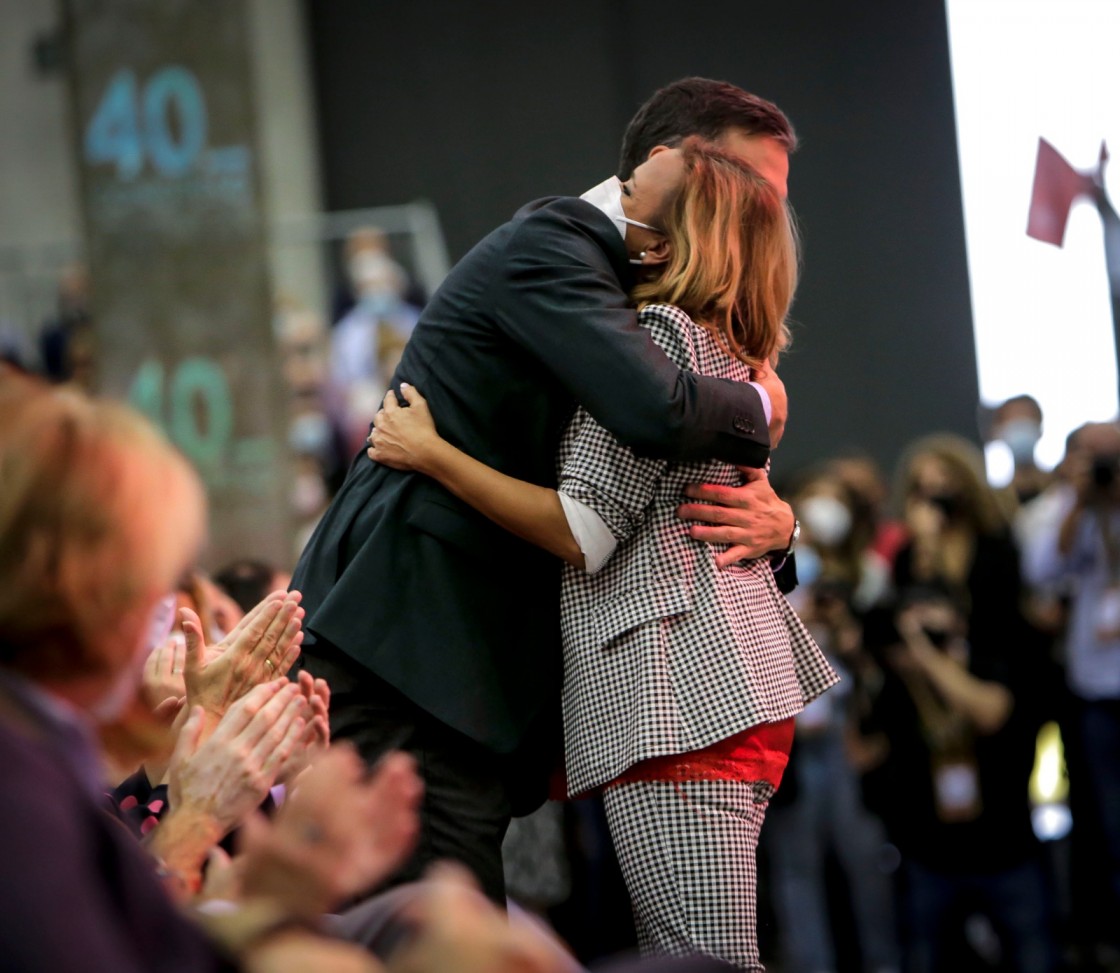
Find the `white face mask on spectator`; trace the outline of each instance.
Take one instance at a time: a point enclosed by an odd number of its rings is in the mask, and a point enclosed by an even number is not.
[[[112,684],[99,700],[92,705],[89,710],[94,719],[102,723],[111,723],[121,716],[135,695],[140,684],[145,663],[151,651],[167,639],[174,623],[177,598],[173,592],[161,599],[154,607],[149,621],[130,660],[114,678]]]
[[[849,535],[852,524],[851,513],[842,501],[830,496],[815,496],[807,499],[799,505],[800,519],[805,525],[812,541],[826,547],[833,547],[844,541]]]

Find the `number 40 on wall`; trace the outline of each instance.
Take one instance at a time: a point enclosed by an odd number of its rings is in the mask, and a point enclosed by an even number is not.
[[[224,372],[214,361],[203,357],[192,357],[181,360],[171,371],[170,380],[166,380],[163,363],[155,359],[148,359],[142,363],[132,383],[128,396],[129,403],[164,428],[173,442],[202,469],[212,469],[226,459],[232,440],[234,418],[229,383]]]
[[[192,168],[206,145],[208,120],[204,96],[196,75],[182,66],[168,66],[156,72],[141,85],[132,69],[120,69],[110,80],[84,134],[83,147],[86,162],[93,165],[114,164],[118,180],[135,180],[148,160],[157,174],[167,177],[180,177]]]

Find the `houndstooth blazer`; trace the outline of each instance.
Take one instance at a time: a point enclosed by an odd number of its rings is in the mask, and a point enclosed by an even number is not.
[[[714,563],[719,547],[693,540],[675,512],[687,483],[705,482],[737,485],[742,481],[735,467],[716,461],[677,464],[637,457],[581,409],[568,426],[559,452],[560,490],[596,510],[620,544],[597,575],[565,566],[561,601],[564,648],[564,734],[569,793],[574,795],[607,782],[641,759],[703,748],[749,727],[792,717],[839,679],[778,587],[767,558],[720,569]],[[723,352],[710,333],[676,307],[655,304],[641,311],[640,322],[678,366],[698,373],[743,381],[749,380],[749,366]]]

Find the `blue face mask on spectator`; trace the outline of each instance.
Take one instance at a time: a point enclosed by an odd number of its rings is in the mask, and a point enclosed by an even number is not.
[[[392,293],[384,292],[372,292],[359,296],[359,306],[372,317],[385,317],[394,311],[399,303],[398,297]]]
[[[797,574],[799,585],[806,587],[815,583],[821,573],[821,563],[819,555],[810,546],[806,545],[798,549],[796,553]]]
[[[1000,431],[998,438],[1008,446],[1016,463],[1022,465],[1033,461],[1035,448],[1041,437],[1041,428],[1039,424],[1029,419],[1023,418],[1009,421]]]
[[[320,412],[309,412],[294,417],[290,423],[288,433],[289,446],[296,454],[321,458],[328,456],[331,446],[332,434],[329,420],[326,415]]]

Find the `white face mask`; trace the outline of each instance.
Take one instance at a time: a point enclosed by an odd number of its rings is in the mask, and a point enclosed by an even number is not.
[[[152,651],[169,637],[176,617],[177,598],[175,593],[170,593],[156,603],[133,656],[117,675],[102,697],[91,706],[89,711],[97,722],[110,723],[120,717],[138,690],[147,658]]]
[[[808,529],[811,540],[824,547],[832,547],[846,539],[851,529],[852,523],[851,514],[846,505],[836,498],[828,496],[814,496],[806,499],[800,506],[800,519]]]
[[[136,659],[122,670],[115,678],[113,683],[101,698],[89,707],[89,712],[95,721],[103,724],[112,723],[122,715],[138,690],[140,684],[146,653],[138,653]]]
[[[160,645],[169,637],[174,626],[177,613],[177,597],[174,592],[165,596],[157,602],[152,612],[144,642],[149,652],[153,650]]]
[[[625,242],[625,228],[627,224],[659,233],[663,232],[658,228],[629,218],[625,215],[622,205],[622,182],[615,176],[611,176],[582,195],[581,198],[595,206],[617,225]],[[631,258],[629,262],[636,265],[642,265],[644,252],[638,259]]]
[[[289,447],[298,454],[315,457],[323,457],[329,454],[332,438],[332,431],[328,417],[320,412],[309,412],[294,417],[289,424],[288,435]]]

